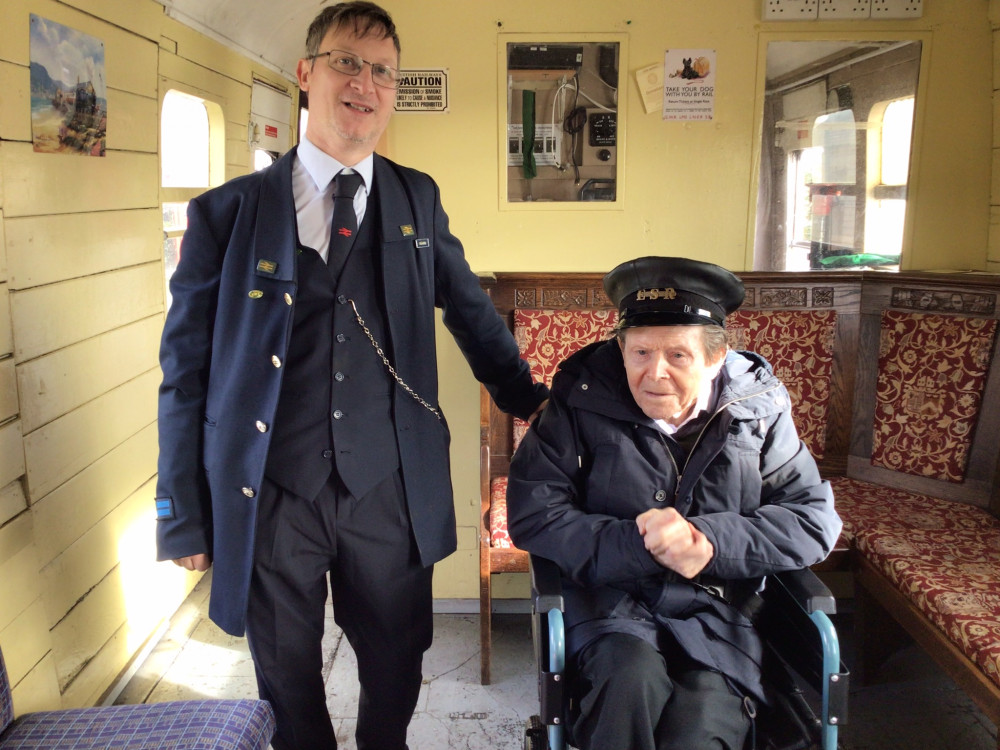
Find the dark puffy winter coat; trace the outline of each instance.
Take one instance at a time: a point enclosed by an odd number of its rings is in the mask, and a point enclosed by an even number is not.
[[[666,437],[639,408],[629,392],[619,345],[613,341],[590,345],[564,362],[555,376],[550,403],[523,440],[512,461],[508,491],[509,529],[516,546],[556,562],[563,573],[569,651],[574,653],[605,632],[630,632],[657,645],[666,633],[694,660],[731,678],[747,692],[764,701],[760,680],[761,644],[747,613],[767,574],[809,566],[827,557],[841,529],[829,483],[821,480],[815,461],[799,438],[791,417],[789,395],[763,358],[747,352],[729,352],[719,376],[724,379],[716,408],[681,467],[666,448]],[[708,537],[715,556],[695,580],[687,580],[661,566],[646,550],[634,519],[644,510],[672,506]]]

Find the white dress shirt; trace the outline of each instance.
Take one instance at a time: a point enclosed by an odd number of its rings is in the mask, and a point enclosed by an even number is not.
[[[359,227],[365,215],[368,197],[373,179],[373,155],[368,156],[360,162],[349,168],[321,150],[304,136],[298,146],[292,176],[292,184],[299,241],[302,245],[315,249],[326,262],[328,254],[333,210],[333,193],[332,180],[343,168],[352,169],[361,175],[363,182],[355,196],[354,206]]]

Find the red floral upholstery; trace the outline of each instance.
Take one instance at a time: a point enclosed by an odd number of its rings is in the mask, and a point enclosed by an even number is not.
[[[610,338],[617,321],[617,311],[613,309],[595,310],[563,310],[517,309],[514,313],[514,335],[523,358],[528,362],[535,379],[550,385],[560,363],[569,356],[588,344]],[[517,448],[527,429],[527,423],[515,417],[513,429],[513,446]]]
[[[506,493],[508,481],[507,477],[495,477],[491,482],[491,497],[489,517],[490,527],[490,546],[498,548],[509,548],[513,547],[508,531],[507,516]]]
[[[732,349],[754,351],[767,359],[788,390],[792,401],[792,415],[801,438],[816,460],[823,458],[826,435],[827,411],[830,394],[836,312],[811,310],[779,311],[738,310],[727,317],[727,338]]]
[[[617,320],[617,311],[612,309],[596,310],[563,310],[517,309],[514,313],[514,334],[523,358],[528,362],[535,379],[550,385],[560,362],[587,344],[610,338]],[[507,477],[497,477],[492,480],[489,517],[491,546],[497,548],[514,548],[508,532],[506,499]],[[513,446],[516,450],[528,427],[526,421],[513,418]]]
[[[871,464],[897,471],[955,482],[963,481],[969,449],[982,397],[996,326],[996,320],[884,310],[882,316],[881,335]]]
[[[995,683],[1000,685],[1000,521],[985,510],[969,505],[839,477],[832,479],[838,511],[843,519],[845,536],[851,539],[858,553],[862,554]]]

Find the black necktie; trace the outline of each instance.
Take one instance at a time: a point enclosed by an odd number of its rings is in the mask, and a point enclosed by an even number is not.
[[[361,175],[355,172],[342,171],[334,178],[334,206],[328,260],[328,266],[334,278],[338,280],[351,248],[357,231],[357,218],[354,207],[354,199],[359,187],[363,182]]]

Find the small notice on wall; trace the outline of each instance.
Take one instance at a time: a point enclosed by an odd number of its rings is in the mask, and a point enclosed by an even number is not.
[[[661,109],[663,95],[664,67],[658,63],[654,63],[636,71],[635,78],[641,97],[644,109],[647,114]]]
[[[448,99],[448,69],[431,69],[427,70],[400,70],[395,107],[396,112],[447,112],[449,104]]]
[[[665,52],[663,99],[663,120],[712,120],[714,115],[714,101],[716,54],[714,50],[672,49]]]

